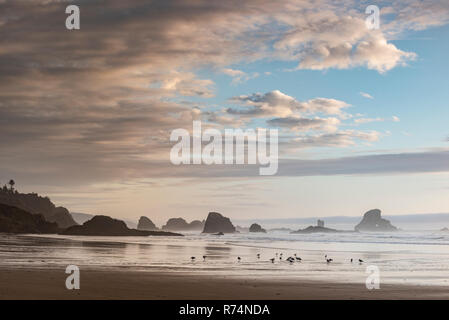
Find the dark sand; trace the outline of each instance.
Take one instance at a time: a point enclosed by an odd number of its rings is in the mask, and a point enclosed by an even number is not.
[[[382,285],[379,290],[367,290],[363,284],[353,284],[331,283],[294,279],[264,279],[252,277],[240,278],[203,274],[195,274],[163,273],[150,271],[146,272],[123,270],[104,271],[94,270],[81,270],[81,290],[67,290],[64,283],[67,276],[63,270],[11,269],[1,268],[0,273],[0,299],[215,299],[253,299],[257,300],[276,299],[449,299],[449,287],[412,286],[398,285]]]

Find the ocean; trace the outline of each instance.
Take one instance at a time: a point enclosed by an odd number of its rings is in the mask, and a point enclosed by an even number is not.
[[[364,286],[373,266],[379,271],[380,283],[391,283],[447,286],[449,275],[449,232],[435,231],[399,231],[392,233],[342,233],[290,234],[286,232],[269,232],[265,234],[242,233],[219,236],[189,233],[182,237],[95,237],[48,235],[16,235],[0,234],[0,268],[18,268],[61,269],[62,273],[68,265],[76,265],[82,269],[125,269],[145,271],[218,274],[233,277],[253,277],[298,279],[305,278],[310,280],[358,283]],[[296,257],[303,259],[292,263],[285,260],[288,256]],[[325,260],[325,256],[334,260],[328,264]]]

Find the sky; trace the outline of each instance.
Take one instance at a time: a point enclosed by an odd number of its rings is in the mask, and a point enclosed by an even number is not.
[[[38,192],[74,212],[109,215],[133,220],[144,214],[160,225],[169,218],[204,219],[209,211],[217,211],[236,219],[257,219],[332,216],[359,216],[369,209],[379,208],[387,215],[449,212],[449,92],[448,88],[449,4],[446,0],[357,1],[247,0],[108,1],[0,0],[0,184],[15,178],[17,188],[23,192]],[[175,166],[170,161],[170,133],[179,127],[191,131],[193,120],[202,121],[203,126],[220,130],[228,128],[274,128],[279,130],[279,169],[274,176],[258,176],[258,166],[185,165]],[[65,9],[70,3],[80,7],[80,30],[67,30]],[[380,9],[379,29],[367,28],[365,8],[376,4]]]

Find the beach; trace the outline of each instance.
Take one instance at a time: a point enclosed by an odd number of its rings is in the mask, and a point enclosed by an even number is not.
[[[124,270],[118,271],[81,270],[80,290],[67,290],[65,286],[66,275],[63,270],[50,270],[28,269],[15,270],[11,269],[1,269],[0,274],[0,299],[157,299],[163,300],[172,299],[200,300],[204,299],[217,300],[225,299],[236,300],[272,300],[345,299],[449,299],[449,288],[437,286],[381,285],[380,290],[368,290],[362,284],[299,280],[252,277],[244,278],[212,275],[173,274],[158,272],[148,272]]]
[[[377,234],[295,235],[286,233],[250,234],[231,234],[223,236],[216,236],[193,233],[180,237],[94,237],[47,235],[0,235],[0,299],[271,299],[449,299],[447,237],[424,232],[420,233]],[[80,290],[68,290],[64,284],[69,274],[64,273],[69,265],[76,265],[80,271]],[[378,269],[380,289],[367,290],[366,282],[373,267]],[[295,257],[294,262],[288,262],[287,257]]]

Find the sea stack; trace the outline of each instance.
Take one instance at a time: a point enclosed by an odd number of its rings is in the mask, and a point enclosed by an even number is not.
[[[262,228],[259,224],[255,223],[251,225],[249,229],[249,232],[258,233],[266,233],[266,230]]]
[[[355,226],[355,231],[395,231],[398,229],[390,223],[390,221],[381,217],[381,210],[377,209],[373,209],[365,213],[362,220],[359,224]]]
[[[61,232],[61,234],[66,235],[100,236],[147,236],[151,235],[160,236],[182,236],[181,234],[171,233],[172,232],[152,231],[147,231],[132,229],[128,228],[124,222],[120,220],[114,219],[110,217],[102,215],[97,215],[90,220],[86,222],[82,225],[72,226]]]
[[[187,230],[189,225],[188,224],[186,220],[182,218],[170,218],[165,225],[162,226],[162,230],[169,230],[174,231]]]
[[[185,219],[181,218],[170,218],[164,226],[162,226],[162,230],[175,231],[199,231],[203,230],[204,224],[204,222],[197,220],[195,220],[190,223],[188,223]]]
[[[209,213],[204,226],[203,233],[220,233],[218,232],[227,233],[233,233],[235,232],[235,228],[229,218],[223,216],[219,213],[215,212],[209,212]]]
[[[199,231],[203,230],[205,222],[204,220],[202,221],[198,220],[194,220],[190,222],[189,226],[189,230],[196,231],[198,230]]]
[[[158,230],[158,229],[154,223],[147,217],[145,216],[141,216],[139,220],[137,228],[138,230],[153,231]]]

